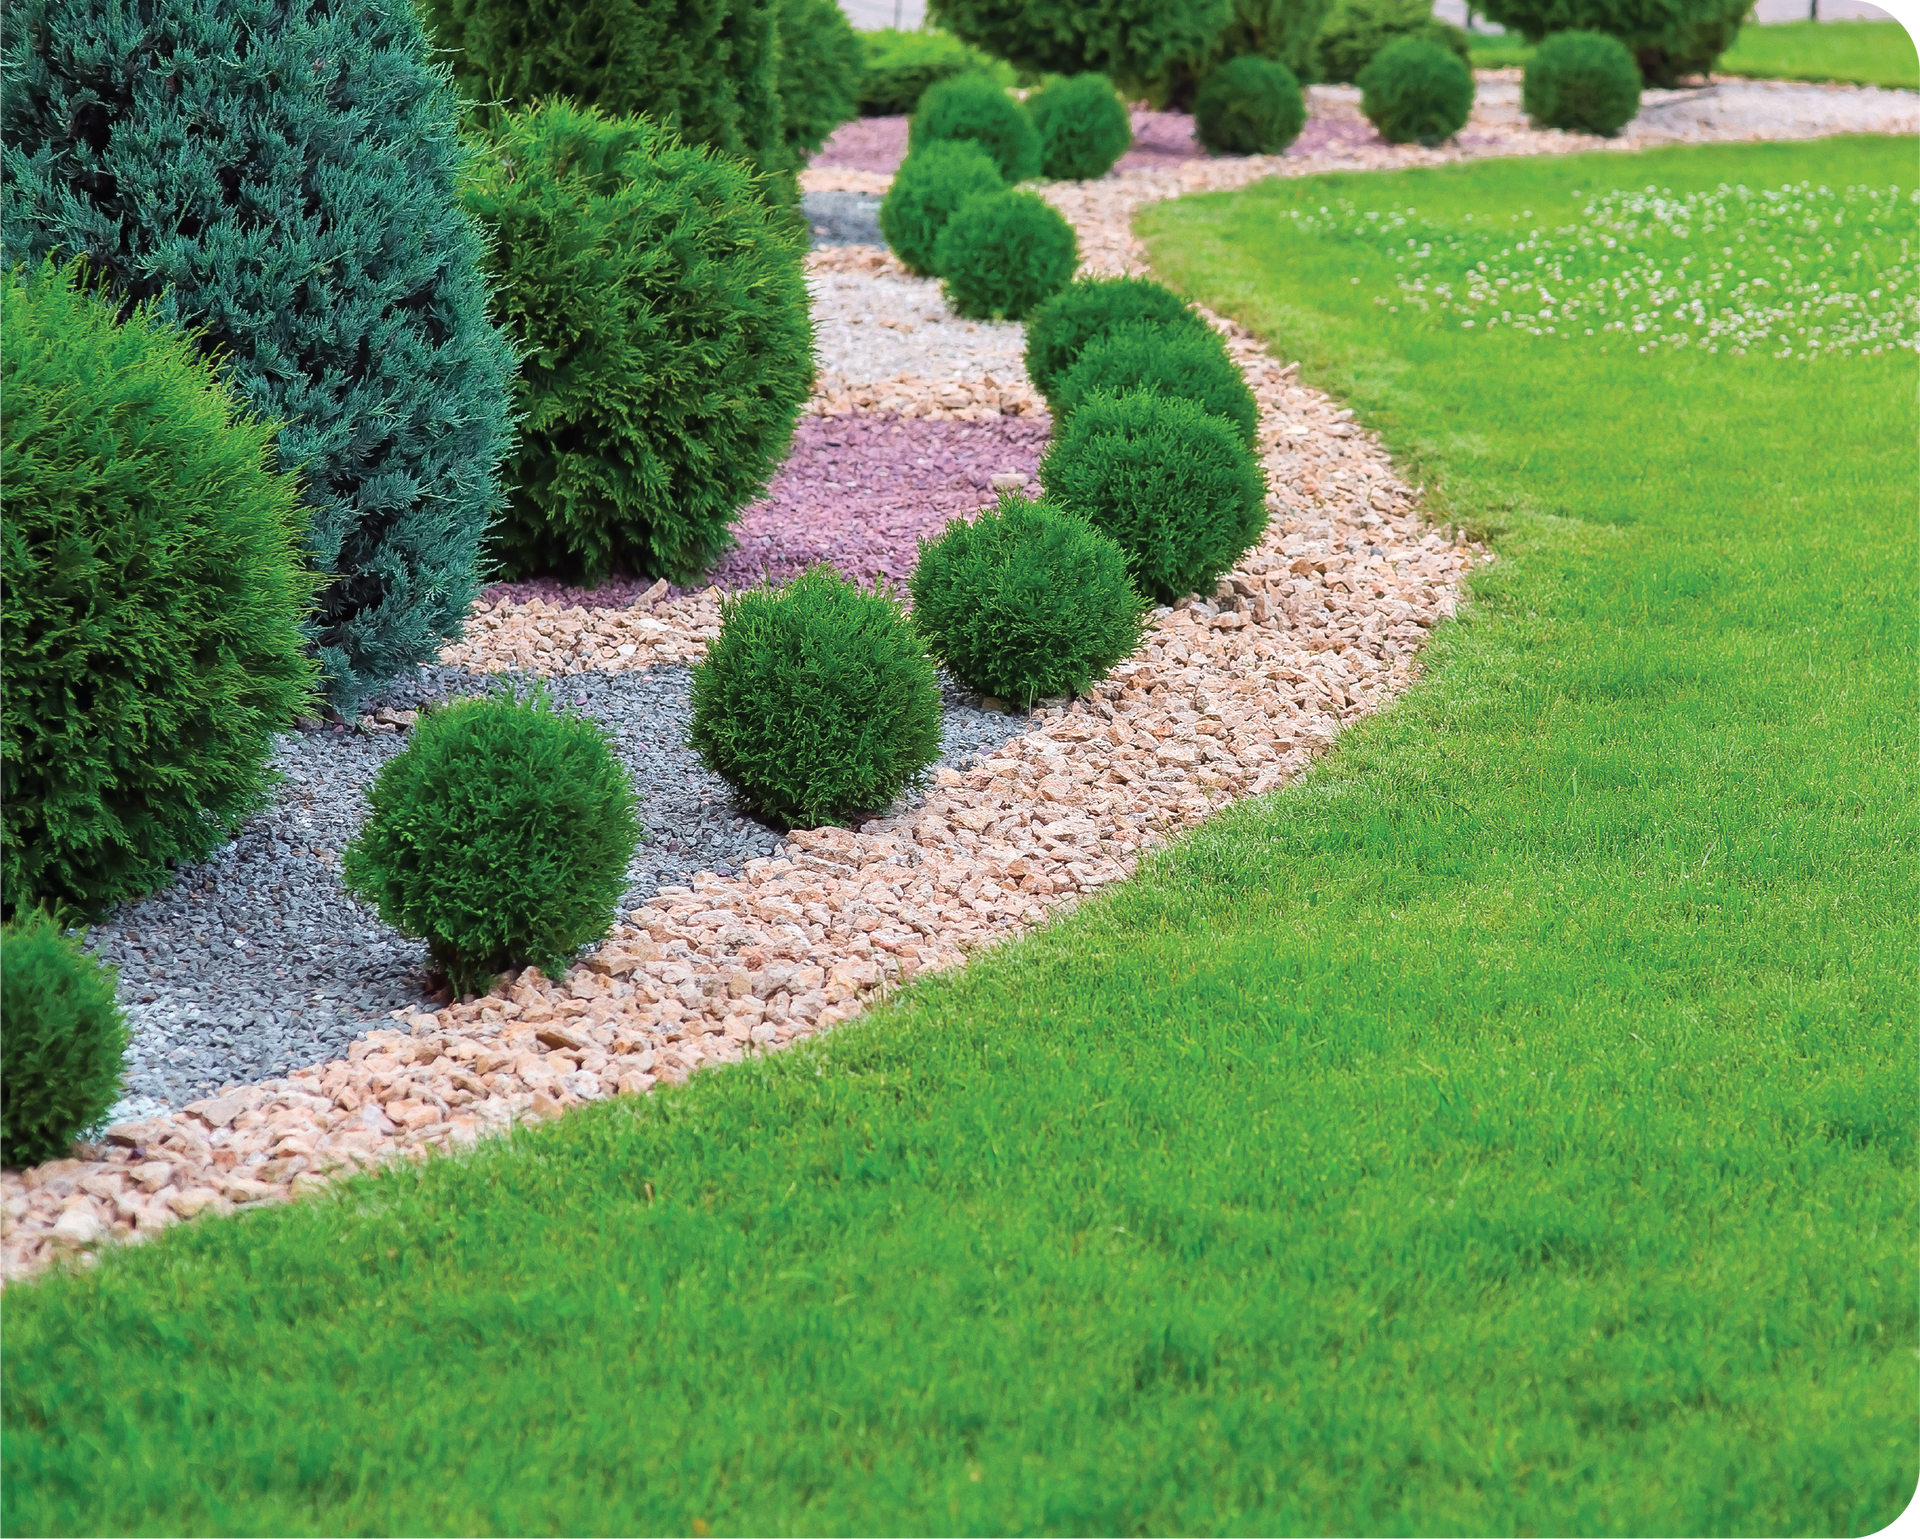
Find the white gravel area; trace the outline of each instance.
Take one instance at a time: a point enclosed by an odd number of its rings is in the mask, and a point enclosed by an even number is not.
[[[945,304],[937,280],[910,277],[815,271],[808,281],[814,300],[818,358],[822,372],[837,375],[852,386],[892,380],[903,372],[928,380],[978,379],[990,374],[1004,381],[1024,381],[1024,328],[1016,322],[975,322],[956,315]]]

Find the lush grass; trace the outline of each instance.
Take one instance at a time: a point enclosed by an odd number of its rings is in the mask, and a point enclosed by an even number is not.
[[[1911,36],[1898,21],[1848,20],[1816,23],[1808,21],[1742,27],[1733,47],[1716,64],[1714,74],[1773,79],[1845,82],[1920,90],[1920,60]],[[1523,67],[1533,50],[1516,36],[1474,36],[1471,59],[1477,68]]]
[[[1890,1521],[1915,1488],[1914,626],[1916,370],[1911,358],[1628,356],[1381,312],[1393,268],[1378,252],[1301,233],[1279,215],[1340,194],[1445,220],[1510,204],[1539,209],[1584,180],[1912,180],[1913,144],[1837,143],[1472,165],[1368,181],[1287,182],[1150,211],[1144,223],[1162,272],[1261,328],[1387,432],[1439,507],[1499,546],[1463,619],[1435,636],[1425,681],[1295,788],[1234,810],[1076,917],[811,1048],[285,1211],[211,1224],[6,1297],[4,1503],[12,1531],[1252,1531],[1868,1532]]]

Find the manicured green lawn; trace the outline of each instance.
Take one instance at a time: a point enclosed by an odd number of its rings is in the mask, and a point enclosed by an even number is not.
[[[1830,143],[1478,164],[1388,177],[1293,181],[1147,211],[1143,224],[1163,274],[1260,328],[1385,432],[1442,515],[1472,525],[1500,550],[1461,621],[1435,635],[1425,680],[1296,787],[1235,809],[1072,918],[809,1048],[287,1210],[192,1227],[77,1276],[6,1291],[3,1497],[10,1531],[430,1532],[535,1531],[1869,1533],[1899,1513],[1916,1484],[1915,513],[1914,358],[1650,353],[1459,326],[1373,304],[1396,280],[1385,248],[1303,229],[1293,209],[1416,207],[1437,241],[1466,214],[1560,213],[1576,187],[1913,181],[1914,143]]]
[[[1715,64],[1715,74],[1774,79],[1842,82],[1920,90],[1920,60],[1911,36],[1898,21],[1807,21],[1742,27],[1733,47]],[[1522,67],[1533,52],[1520,38],[1496,37],[1474,39],[1472,57],[1476,68]]]

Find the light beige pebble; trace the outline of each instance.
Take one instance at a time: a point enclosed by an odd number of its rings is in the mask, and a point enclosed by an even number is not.
[[[1139,857],[1235,798],[1284,785],[1349,722],[1382,707],[1410,683],[1429,627],[1456,611],[1465,574],[1488,554],[1419,520],[1417,490],[1401,483],[1379,444],[1242,330],[1212,316],[1245,371],[1261,411],[1260,446],[1271,489],[1269,531],[1214,592],[1156,612],[1142,647],[1081,700],[1047,704],[1027,731],[966,772],[940,769],[921,804],[861,828],[795,831],[782,858],[751,860],[737,879],[702,873],[635,910],[564,980],[528,969],[486,995],[431,1011],[396,1011],[395,1024],[352,1043],[345,1058],[253,1086],[231,1086],[176,1113],[115,1127],[87,1156],[0,1175],[0,1275],[20,1278],[70,1257],[85,1265],[109,1239],[138,1239],[178,1220],[260,1206],[323,1188],[335,1175],[469,1145],[481,1138],[812,1038],[914,977],[946,969],[1130,873]],[[564,609],[541,602],[476,606],[467,637],[443,659],[479,669],[559,674],[697,659],[718,628],[718,590],[667,601],[663,585],[623,611]]]

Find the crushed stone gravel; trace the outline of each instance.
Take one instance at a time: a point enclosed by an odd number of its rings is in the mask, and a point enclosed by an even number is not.
[[[271,805],[211,860],[182,870],[168,890],[122,909],[88,934],[88,947],[120,969],[119,995],[133,1029],[124,1094],[108,1121],[146,1116],[215,1092],[222,1084],[254,1081],[341,1056],[350,1042],[403,1008],[431,1008],[425,947],[390,928],[339,884],[339,857],[365,820],[365,790],[405,743],[405,727],[383,725],[372,731],[323,726],[282,735],[273,762],[283,779]],[[637,672],[584,674],[553,681],[552,696],[607,726],[639,796],[645,839],[629,870],[622,912],[704,872],[725,878],[782,847],[783,834],[752,818],[685,743],[691,717],[688,669],[667,664]],[[1027,729],[1025,718],[980,708],[977,699],[945,679],[942,765],[960,770]],[[369,711],[391,715],[513,682],[458,668],[432,667],[369,701]]]
[[[804,193],[801,199],[802,212],[808,223],[812,245],[817,246],[852,244],[883,244],[878,215],[881,199],[875,195],[856,192],[823,191]]]

